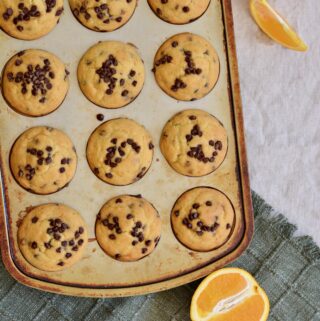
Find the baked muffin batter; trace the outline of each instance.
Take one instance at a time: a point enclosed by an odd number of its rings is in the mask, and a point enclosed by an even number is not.
[[[136,48],[132,45],[116,41],[100,42],[89,49],[82,58],[78,67],[78,79],[80,87],[85,96],[92,102],[99,106],[107,108],[117,108],[122,107],[130,103],[138,96],[144,85],[145,73],[143,62],[138,53]]]
[[[220,69],[219,59],[215,50],[207,40],[197,35],[190,33],[181,33],[170,38],[164,42],[157,52],[154,61],[154,72],[156,81],[162,90],[172,97],[178,100],[189,101],[199,99],[207,95],[213,88],[218,80]]]
[[[0,0],[0,27],[8,34],[16,38],[26,40],[32,40],[37,39],[49,33],[57,24],[64,9],[63,4],[63,0]]]
[[[235,215],[233,207],[229,199],[221,192],[215,189],[207,187],[199,187],[187,191],[178,198],[172,210],[171,217],[171,222],[173,230],[178,240],[187,247],[196,251],[210,251],[221,247],[231,236],[235,221]]]
[[[155,248],[160,240],[161,226],[161,219],[156,209],[146,200],[139,195],[135,196],[126,195],[122,195],[109,200],[101,209],[96,221],[96,234],[97,240],[102,249],[111,257],[121,261],[136,261],[150,254]]]
[[[220,122],[214,116],[204,111],[195,109],[191,109],[180,112],[171,118],[165,126],[162,132],[160,143],[161,150],[164,156],[172,168],[182,175],[197,177],[209,174],[217,169],[225,159],[228,148],[228,139],[226,130]]]
[[[49,271],[58,271],[69,267],[81,259],[86,246],[88,237],[86,224],[78,212],[71,208],[61,204],[47,204],[32,208],[23,219],[18,231],[18,245],[23,255],[28,262],[40,270]]]
[[[40,126],[31,128],[22,133],[15,142],[11,150],[10,159],[10,165],[12,173],[17,182],[24,188],[31,192],[38,194],[48,194],[56,192],[66,186],[72,179],[75,173],[77,165],[77,157],[73,143],[66,134],[59,130],[49,127]]]
[[[132,16],[134,12],[137,5],[137,0],[68,0],[72,11],[76,18],[86,27],[92,30],[98,31],[102,31],[106,32],[115,30],[127,23]]]
[[[68,72],[63,62],[57,57],[51,53],[41,50],[30,49],[20,52],[11,58],[5,66],[3,75],[2,86],[3,95],[5,99],[14,110],[27,116],[42,116],[51,113],[59,107],[65,98],[69,88]]]
[[[184,24],[192,22],[201,16],[207,9],[210,3],[210,0],[157,0],[148,0],[149,5],[159,18],[167,22],[175,24]]]
[[[87,146],[87,159],[90,167],[94,174],[101,179],[106,182],[113,185],[127,185],[135,182],[141,179],[147,172],[151,164],[153,157],[153,151],[154,147],[151,136],[143,126],[130,119],[124,118],[118,118],[106,122],[99,126],[90,136]]]

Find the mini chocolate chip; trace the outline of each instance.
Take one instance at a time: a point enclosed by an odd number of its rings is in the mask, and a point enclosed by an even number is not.
[[[177,41],[173,41],[171,45],[172,45],[173,49],[174,48],[178,46],[178,42]]]
[[[36,217],[33,217],[31,221],[33,222],[31,223],[36,223],[38,221],[38,217],[34,216]]]
[[[128,95],[129,91],[127,90],[123,90],[125,91],[122,91],[121,95],[124,97]]]
[[[31,248],[34,249],[38,248],[37,247],[37,242],[32,242],[31,244]]]
[[[209,206],[207,207],[212,206],[212,202],[210,201],[206,201],[206,206]]]
[[[55,233],[54,236],[55,241],[56,240],[60,240],[61,238],[61,236],[59,234]]]
[[[63,241],[62,240],[61,245],[65,247],[66,245],[67,247],[67,241]]]
[[[23,62],[21,59],[17,59],[15,62],[15,66],[20,66]]]
[[[69,229],[69,227],[66,223],[62,223],[62,227],[65,229]]]
[[[116,232],[117,234],[121,234],[122,233],[122,229],[118,227],[117,229],[116,227]]]
[[[222,150],[222,142],[220,141],[216,141],[214,145],[215,149],[218,150]]]
[[[144,254],[149,250],[146,248],[142,248],[142,251],[141,249],[142,254]]]
[[[93,172],[94,170],[94,174],[98,175],[100,171],[99,170],[98,168],[94,168]]]
[[[104,120],[104,115],[102,114],[97,114],[97,117],[96,115],[97,120],[102,121]]]
[[[65,255],[65,256],[67,259],[71,257],[73,255],[71,253],[67,252]]]
[[[128,219],[132,219],[133,217],[133,215],[131,214],[127,214],[126,218]]]
[[[45,242],[44,245],[46,249],[50,249],[52,246],[51,247],[50,243]]]
[[[62,250],[61,247],[58,247],[56,250],[57,253],[61,253]]]
[[[51,157],[47,157],[45,160],[46,164],[48,164],[52,163],[52,158]]]
[[[136,75],[136,71],[135,70],[131,70],[129,74],[131,76],[129,77],[134,77]]]
[[[117,237],[113,234],[110,234],[109,237],[111,240],[115,240],[116,238]]]
[[[84,240],[83,239],[79,239],[81,240],[77,240],[79,241],[77,242],[80,247],[84,242]]]
[[[114,224],[108,223],[107,226],[109,230],[113,230],[115,226]]]
[[[147,240],[146,242],[145,240],[145,245],[148,246],[152,245],[151,244],[151,240]]]
[[[116,254],[115,257],[115,259],[118,259],[122,256],[120,254]]]
[[[116,201],[116,203],[122,203],[122,199],[121,198],[117,198]]]

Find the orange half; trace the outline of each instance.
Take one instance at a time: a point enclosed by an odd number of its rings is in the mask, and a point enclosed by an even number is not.
[[[266,294],[253,277],[247,272],[241,269],[235,268],[225,268],[212,273],[202,281],[193,296],[191,306],[190,313],[192,321],[231,321],[235,320],[240,321],[266,321],[268,317],[270,308],[268,298]]]
[[[286,21],[283,17],[272,8],[266,0],[250,0],[250,10],[253,17],[256,22],[261,29],[271,38],[282,45],[290,49],[300,51],[304,51],[308,50],[308,46],[304,42],[298,35],[294,30]]]

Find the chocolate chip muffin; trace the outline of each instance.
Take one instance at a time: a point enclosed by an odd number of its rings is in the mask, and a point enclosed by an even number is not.
[[[154,147],[151,136],[143,126],[130,119],[122,118],[118,118],[106,122],[99,126],[90,136],[87,146],[87,159],[90,167],[94,174],[101,179],[106,182],[113,185],[127,185],[135,182],[141,179],[147,172],[151,164],[153,157],[153,151]]]
[[[161,226],[161,219],[156,209],[146,200],[139,195],[135,196],[126,195],[122,195],[109,200],[101,209],[97,217],[95,230],[97,240],[102,249],[110,256],[115,259],[121,261],[136,261],[150,254],[155,248],[160,240]]]
[[[154,61],[154,70],[155,78],[160,88],[170,96],[178,100],[191,101],[204,97],[213,89],[218,79],[220,70],[220,65],[218,56],[215,50],[207,40],[197,35],[190,33],[182,33],[174,36],[165,41],[156,54]]]
[[[138,96],[144,85],[145,73],[143,62],[138,53],[136,48],[132,45],[116,41],[100,42],[89,49],[82,58],[78,67],[78,79],[81,90],[90,101],[99,106],[107,108],[117,108],[122,107],[130,103]]]
[[[86,224],[78,212],[71,208],[60,204],[47,204],[32,208],[23,219],[18,229],[18,244],[21,251],[26,260],[35,267],[41,270],[48,271],[58,271],[69,267],[81,259],[86,246],[88,237]]]
[[[134,12],[137,5],[137,0],[68,0],[72,11],[76,18],[86,27],[90,29],[95,31],[106,32],[112,31],[119,28],[128,22],[132,16]]]
[[[68,73],[63,62],[57,57],[51,53],[41,50],[29,49],[31,50],[22,51],[11,58],[6,65],[3,72],[2,87],[2,91],[5,99],[12,108],[16,111],[27,116],[42,116],[51,113],[59,107],[65,98],[69,88]]]
[[[213,188],[207,187],[199,187],[187,191],[178,198],[172,210],[171,217],[171,222],[174,233],[179,241],[187,247],[195,251],[210,251],[221,247],[231,236],[235,222],[235,215],[233,207],[229,199],[221,192]]]
[[[66,186],[72,179],[75,173],[77,164],[77,157],[73,143],[66,134],[59,130],[49,127],[40,126],[31,128],[21,134],[15,142],[11,150],[10,159],[10,165],[12,173],[17,182],[24,188],[29,191],[38,194],[48,194],[56,192]]]
[[[158,17],[167,22],[175,24],[184,24],[192,22],[201,16],[207,9],[210,3],[210,0],[189,0],[185,1],[177,0],[147,0],[151,8],[156,14]]]
[[[172,168],[182,175],[197,177],[209,174],[217,169],[222,163],[226,156],[228,148],[228,140],[227,133],[221,122],[213,116],[205,111],[194,109],[190,109],[178,113],[170,119],[163,129],[160,141],[160,147],[164,156]]]
[[[0,27],[8,34],[16,38],[26,40],[32,40],[37,39],[49,33],[57,24],[64,9],[63,4],[63,0],[0,0]]]

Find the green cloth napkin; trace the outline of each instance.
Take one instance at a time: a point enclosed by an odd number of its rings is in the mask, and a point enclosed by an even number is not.
[[[268,294],[271,305],[270,321],[320,321],[320,250],[309,237],[294,237],[295,227],[286,221],[282,215],[277,215],[257,194],[253,193],[253,200],[255,215],[255,232],[253,240],[248,250],[232,265],[246,269],[254,275]],[[112,299],[90,299],[69,297],[47,293],[25,287],[14,281],[6,271],[0,260],[0,321],[36,321],[40,320],[49,321],[81,320],[94,321],[106,320],[111,321],[120,321],[124,320],[137,321],[185,321],[189,320],[189,308],[191,297],[200,281],[174,289],[156,294],[137,297]]]

